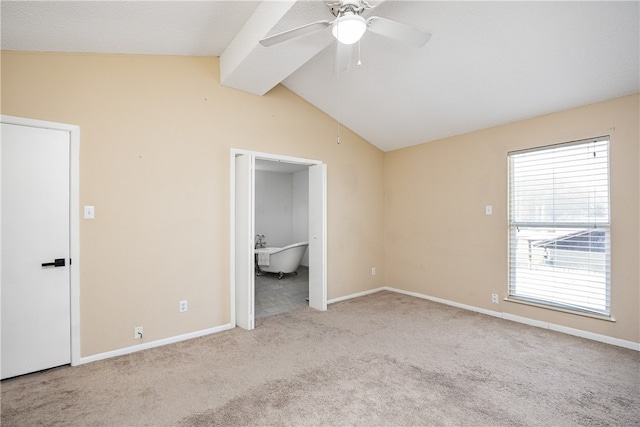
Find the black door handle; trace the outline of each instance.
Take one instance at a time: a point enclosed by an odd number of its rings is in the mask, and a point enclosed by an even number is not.
[[[65,258],[61,258],[59,259],[55,259],[54,262],[46,263],[41,263],[42,267],[54,266],[55,267],[64,267],[65,265]]]

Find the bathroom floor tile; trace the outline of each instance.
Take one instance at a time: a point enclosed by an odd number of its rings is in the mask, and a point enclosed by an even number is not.
[[[280,280],[278,280],[278,274],[269,273],[265,273],[255,278],[255,318],[265,317],[289,311],[296,308],[308,305],[308,267],[300,266],[298,270],[297,274],[287,274]]]

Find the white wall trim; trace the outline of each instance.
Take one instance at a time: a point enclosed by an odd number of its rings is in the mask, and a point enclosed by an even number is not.
[[[640,343],[621,339],[565,326],[519,316],[508,313],[493,311],[452,301],[423,294],[386,286],[371,290],[348,295],[330,300],[328,303],[333,303],[363,296],[385,290],[415,297],[483,314],[533,326],[583,338],[629,349],[637,351],[640,351]]]
[[[319,160],[276,154],[272,153],[260,152],[252,150],[241,149],[235,148],[231,148],[231,157],[235,158],[236,154],[253,155],[256,159],[274,161],[278,161],[288,163],[299,164],[308,166],[322,164],[323,162]]]
[[[387,287],[387,290],[428,300],[439,303],[452,306],[466,310],[476,312],[494,317],[502,318],[502,313],[490,310],[483,309],[478,307],[468,305],[448,300],[417,293],[391,287]]]
[[[355,298],[364,296],[386,290],[392,290],[386,287],[382,287],[374,289],[365,291],[336,298],[327,301],[327,304],[330,304]]]
[[[564,326],[499,312],[484,309],[418,293],[385,286],[332,299],[327,301],[328,305],[335,303],[376,293],[382,291],[390,291],[468,310],[532,326],[555,331],[633,350],[640,351],[640,343],[620,339]],[[120,349],[80,358],[75,365],[84,364],[119,356],[183,341],[229,330],[235,328],[235,324],[229,323],[220,326],[167,338]]]
[[[84,364],[133,353],[140,351],[175,343],[212,334],[228,330],[236,327],[230,323],[220,326],[180,335],[153,341],[133,346],[97,354],[81,358],[78,364]]]
[[[506,313],[502,313],[504,319],[539,327],[546,329],[596,341],[633,350],[640,351],[640,343],[637,343],[630,341],[582,330],[568,327],[561,325],[538,321]]]
[[[70,257],[72,261],[70,268],[70,305],[71,361],[72,366],[79,364],[81,353],[80,314],[80,206],[79,198],[80,181],[80,126],[6,115],[1,115],[1,123],[39,128],[68,131],[70,139],[70,194]]]
[[[236,280],[235,261],[235,254],[236,246],[235,242],[236,238],[235,214],[236,192],[236,166],[235,159],[236,155],[240,151],[232,149],[230,152],[229,163],[230,178],[229,197],[230,214],[229,217],[229,246],[230,250],[229,259],[229,303],[230,315],[229,324],[234,327],[237,326],[236,315],[236,289],[235,284]]]

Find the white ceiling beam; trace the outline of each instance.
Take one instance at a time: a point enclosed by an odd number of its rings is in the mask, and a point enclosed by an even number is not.
[[[292,16],[292,9],[297,0],[279,1],[272,1],[266,0],[261,3],[253,14],[222,54],[220,58],[220,79],[222,85],[239,89],[262,96],[285,79],[296,70],[326,47],[333,39],[329,31],[322,32],[281,43],[271,47],[265,47],[259,44],[260,40],[266,37],[273,28],[287,15]]]

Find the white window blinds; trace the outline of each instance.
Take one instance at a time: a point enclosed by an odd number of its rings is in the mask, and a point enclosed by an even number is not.
[[[509,219],[510,225],[509,298],[572,311],[610,315],[610,278],[609,137],[603,137],[590,140],[509,153]]]

